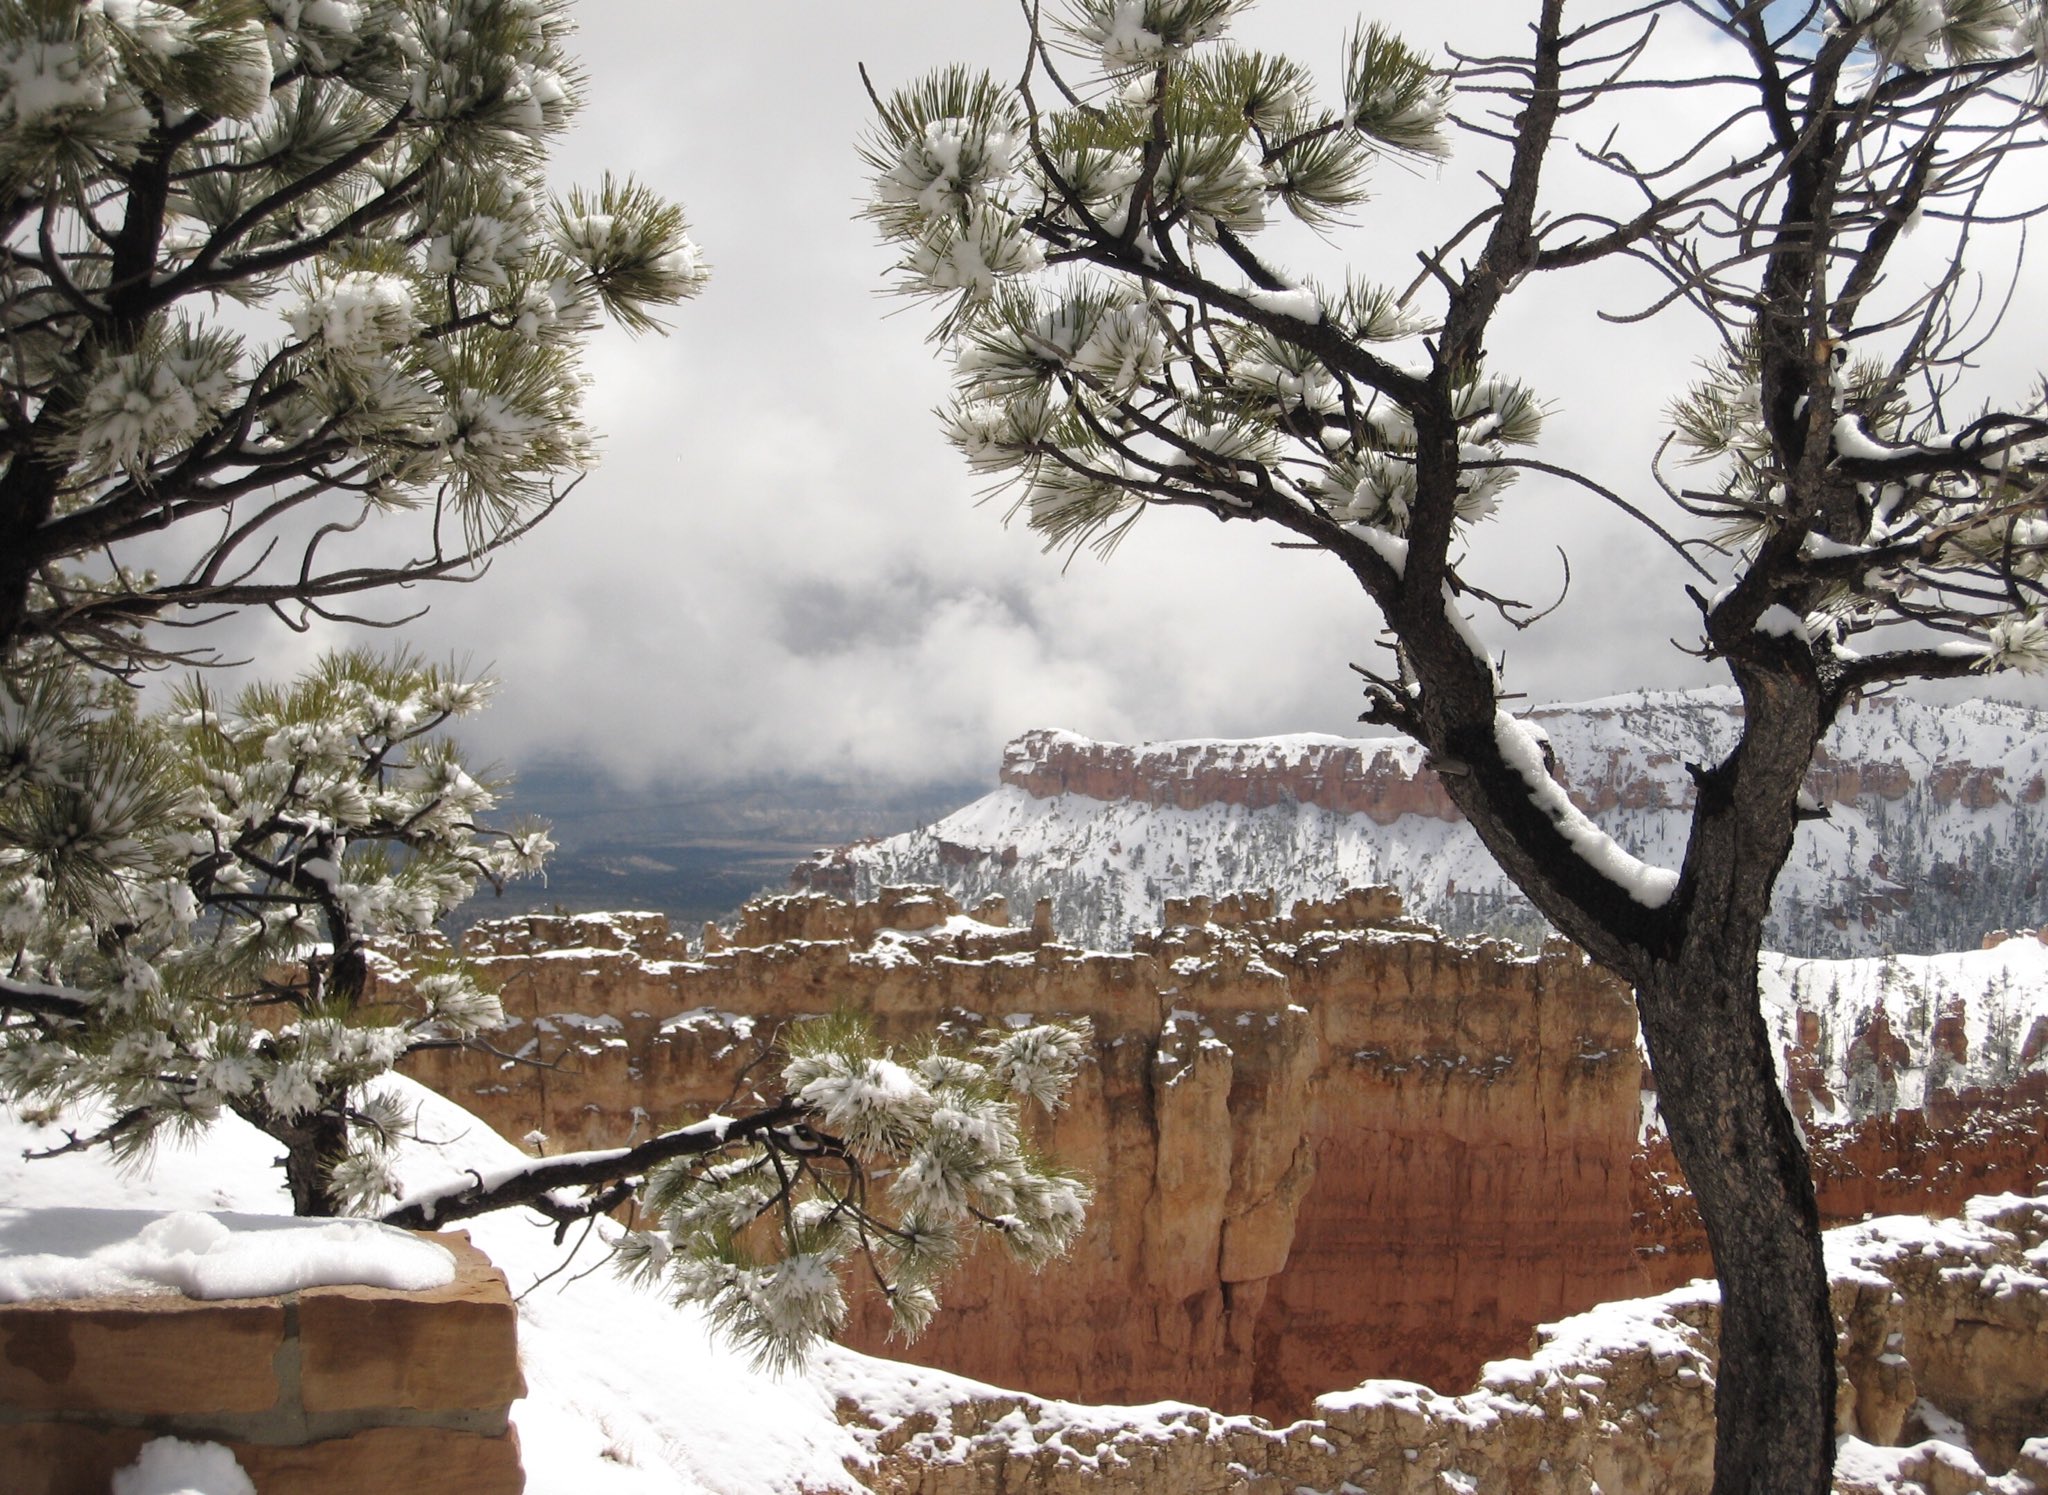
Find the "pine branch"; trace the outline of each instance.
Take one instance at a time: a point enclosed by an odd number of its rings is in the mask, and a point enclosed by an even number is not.
[[[419,1197],[381,1217],[385,1223],[411,1229],[431,1229],[450,1222],[517,1205],[535,1205],[556,1190],[608,1186],[641,1176],[660,1163],[719,1151],[735,1143],[763,1139],[810,1116],[811,1108],[787,1097],[766,1110],[729,1122],[700,1122],[629,1148],[580,1157],[541,1160],[489,1181],[473,1172],[471,1185]]]

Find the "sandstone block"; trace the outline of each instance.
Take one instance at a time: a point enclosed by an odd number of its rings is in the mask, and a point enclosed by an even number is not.
[[[147,1414],[264,1411],[279,1400],[274,1360],[284,1336],[285,1309],[274,1299],[196,1303],[182,1296],[161,1296],[0,1304],[0,1406],[26,1410],[114,1411]],[[209,1346],[203,1359],[191,1354],[195,1341]]]
[[[233,1444],[232,1448],[260,1495],[521,1495],[525,1485],[516,1431],[490,1437],[430,1428],[377,1428],[343,1438],[290,1447]]]
[[[516,1312],[502,1274],[458,1232],[432,1237],[457,1255],[457,1277],[447,1287],[417,1294],[354,1286],[307,1289],[298,1296],[302,1401],[309,1413],[382,1408],[441,1410],[498,1408],[525,1394],[517,1359]]]
[[[133,1462],[143,1444],[154,1435],[139,1429],[97,1427],[82,1424],[38,1422],[0,1425],[0,1481],[12,1495],[106,1495],[115,1472]]]

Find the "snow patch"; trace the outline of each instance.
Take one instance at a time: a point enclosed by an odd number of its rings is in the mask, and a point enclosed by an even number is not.
[[[318,1221],[203,1212],[56,1208],[33,1210],[0,1206],[0,1302],[177,1292],[200,1300],[270,1296],[312,1287],[357,1284],[411,1292],[444,1286],[455,1277],[453,1255],[438,1245],[370,1220]]]
[[[188,1442],[172,1437],[159,1437],[145,1444],[134,1462],[113,1474],[109,1495],[256,1495],[255,1486],[230,1449],[215,1442]]]

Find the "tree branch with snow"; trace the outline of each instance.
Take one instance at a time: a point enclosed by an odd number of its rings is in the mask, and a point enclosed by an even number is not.
[[[1113,547],[1148,510],[1186,508],[1274,526],[1347,568],[1392,634],[1392,666],[1366,669],[1367,715],[1418,738],[1452,798],[1506,872],[1557,927],[1636,988],[1662,1107],[1713,1238],[1726,1303],[1715,1490],[1825,1492],[1833,1446],[1833,1334],[1805,1156],[1779,1096],[1758,1008],[1757,961],[1771,891],[1800,823],[1798,792],[1821,735],[1860,691],[2048,663],[2048,403],[2041,392],[1963,386],[2004,315],[1979,289],[2000,253],[2023,275],[2012,227],[2044,211],[2017,176],[2048,141],[2038,96],[2048,28],[2037,6],[1957,0],[1758,5],[1732,0],[1537,0],[1513,42],[1454,53],[1442,68],[1381,27],[1361,27],[1329,59],[1343,106],[1319,105],[1309,67],[1237,44],[1229,29],[1251,0],[1072,0],[1027,10],[1028,64],[1014,88],[955,66],[882,97],[861,154],[874,174],[868,215],[898,254],[893,289],[931,301],[956,382],[944,434],[1052,548]],[[1518,722],[1463,571],[1498,507],[1552,480],[1585,486],[1707,573],[1696,654],[1723,664],[1744,698],[1745,728],[1732,753],[1692,768],[1698,794],[1682,866],[1647,867],[1591,825]],[[1526,285],[1592,271],[1640,298],[1603,313],[1624,326],[1689,315],[1719,351],[1707,371],[1638,369],[1671,389],[1671,433],[1645,433],[1649,497],[1519,452],[1543,437],[1539,382],[1488,357],[1503,311]],[[1444,242],[1413,246],[1424,269],[1406,289],[1290,271],[1275,228],[1291,219],[1336,242],[1361,217],[1383,241],[1402,220],[1368,206],[1368,171],[1382,160],[1473,157],[1485,205]],[[1677,487],[1658,461],[1670,448],[1705,476]]]

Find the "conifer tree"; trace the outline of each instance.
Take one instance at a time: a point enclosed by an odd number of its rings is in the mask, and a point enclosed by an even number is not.
[[[488,687],[407,656],[334,655],[299,681],[224,697],[201,680],[149,715],[123,682],[212,656],[177,630],[257,607],[302,630],[321,618],[391,623],[389,596],[418,581],[468,580],[560,505],[593,456],[578,355],[605,318],[640,331],[706,278],[679,209],[627,179],[552,195],[543,166],[580,99],[565,0],[17,0],[0,8],[0,924],[0,1098],[35,1107],[94,1100],[105,1114],[62,1148],[108,1145],[131,1155],[230,1110],[278,1140],[299,1213],[385,1212],[423,1224],[523,1203],[561,1222],[602,1216],[648,1184],[655,1229],[625,1244],[773,1359],[797,1353],[844,1312],[832,1274],[858,1260],[888,1286],[906,1332],[931,1310],[938,1273],[978,1222],[1034,1264],[1063,1249],[1078,1228],[1087,1190],[1030,1150],[1019,1101],[1056,1102],[1081,1053],[1070,1030],[1035,1029],[905,1067],[845,1026],[791,1045],[785,1098],[748,1117],[676,1131],[567,1169],[555,1162],[436,1200],[394,1201],[387,1154],[410,1120],[376,1079],[419,1045],[487,1042],[503,1011],[431,932],[479,884],[537,872],[551,846],[544,829],[498,818],[498,786],[472,770],[442,729],[476,711]]]
[[[562,0],[89,0],[26,0],[0,11],[0,318],[8,354],[0,364],[0,655],[40,640],[119,673],[176,652],[137,625],[193,623],[231,607],[269,606],[296,626],[352,595],[418,580],[474,577],[492,552],[551,512],[591,454],[580,412],[579,346],[603,316],[647,328],[661,307],[698,290],[706,272],[677,209],[630,180],[551,197],[542,164],[579,99]]]
[[[391,1187],[382,1160],[409,1120],[367,1087],[414,1047],[472,1040],[504,1024],[498,1001],[425,938],[478,885],[538,871],[553,844],[538,825],[489,827],[496,789],[471,777],[442,727],[479,709],[487,688],[402,656],[388,661],[360,652],[335,656],[287,689],[255,685],[227,703],[198,678],[162,713],[142,717],[119,685],[85,699],[77,672],[32,671],[21,700],[0,699],[0,917],[1,993],[17,1019],[0,1031],[0,1096],[45,1107],[95,1100],[109,1108],[105,1125],[70,1145],[107,1144],[126,1157],[231,1110],[279,1141],[295,1210],[317,1216],[378,1203]]]
[[[141,1147],[164,1125],[230,1104],[286,1142],[295,1204],[322,1213],[367,1190],[346,1098],[395,1055],[393,1032],[358,1027],[370,939],[425,931],[481,878],[537,868],[546,843],[536,832],[488,836],[475,823],[492,801],[433,729],[474,709],[482,689],[408,659],[336,658],[304,682],[223,705],[195,686],[175,719],[143,717],[104,682],[211,656],[174,631],[261,606],[301,630],[352,595],[480,574],[490,555],[555,509],[591,457],[577,357],[604,316],[640,329],[705,275],[678,210],[631,181],[551,197],[542,178],[547,150],[578,102],[566,7],[556,0],[89,0],[28,0],[0,11],[0,420],[0,725],[10,754],[0,807],[10,1094],[70,1095],[95,1085],[116,1102],[108,1140]],[[419,988],[436,1026],[472,1033],[491,1005],[456,982]],[[295,1017],[260,1041],[220,1003],[268,1001]]]
[[[1722,1288],[1715,1491],[1827,1491],[1835,1437],[1835,1340],[1808,1161],[1778,1084],[1758,994],[1758,957],[1773,884],[1791,849],[1814,748],[1843,706],[1898,683],[2048,666],[2048,411],[2040,392],[1957,387],[2000,321],[2000,297],[1980,293],[1996,227],[2037,215],[2040,195],[2011,169],[2040,151],[2048,17],[2032,0],[1529,0],[1526,51],[1432,61],[1379,25],[1360,25],[1330,59],[1342,97],[1320,104],[1309,69],[1230,40],[1245,0],[1026,0],[1026,66],[1014,85],[954,66],[876,101],[869,213],[898,254],[895,288],[931,302],[957,378],[945,434],[1053,547],[1112,546],[1146,510],[1172,507],[1265,526],[1342,564],[1385,619],[1392,662],[1365,667],[1368,717],[1415,737],[1491,853],[1549,921],[1634,987],[1662,1112],[1704,1218]],[[1488,544],[1482,522],[1523,487],[1576,482],[1669,544],[1698,572],[1699,652],[1726,666],[1746,709],[1740,741],[1724,759],[1691,765],[1698,792],[1682,866],[1645,866],[1597,829],[1561,788],[1471,614],[1490,609],[1531,620],[1468,582],[1463,558]],[[1496,368],[1487,345],[1502,309],[1527,284],[1626,265],[1661,276],[1661,293],[1617,315],[1702,317],[1719,350],[1710,370],[1665,371],[1674,400],[1668,441],[1642,432],[1647,500],[1540,458],[1545,371]],[[1340,241],[1347,223],[1398,236],[1398,219],[1367,207],[1368,173],[1388,158],[1447,159],[1459,134],[1458,167],[1481,157],[1486,204],[1448,243],[1415,245],[1423,273],[1407,288],[1348,274],[1319,283],[1286,269],[1270,229],[1289,220]],[[1615,190],[1558,184],[1567,157]],[[1682,485],[1656,457],[1695,464]]]

